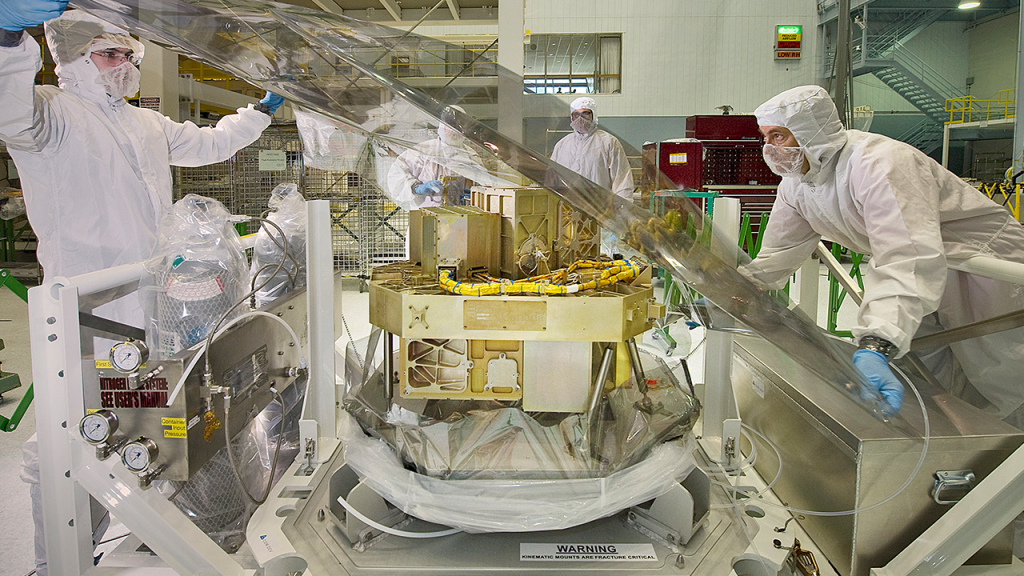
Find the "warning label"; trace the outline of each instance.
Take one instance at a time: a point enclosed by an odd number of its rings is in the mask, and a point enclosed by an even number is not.
[[[520,561],[635,561],[658,561],[652,544],[585,544],[579,543],[563,544],[520,543]]]

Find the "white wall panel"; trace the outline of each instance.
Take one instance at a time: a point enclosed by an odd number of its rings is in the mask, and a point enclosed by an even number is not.
[[[526,28],[534,34],[571,33],[621,33],[623,37],[623,93],[619,95],[597,95],[600,114],[607,116],[682,116],[719,113],[714,107],[725,104],[733,106],[736,112],[748,112],[778,92],[798,85],[815,83],[819,77],[816,0],[635,0],[628,2],[617,0],[526,0],[525,12]],[[776,24],[798,24],[803,26],[803,57],[798,61],[775,61],[773,49]]]
[[[963,22],[949,21],[951,22],[937,22],[933,24],[906,43],[906,48],[924,61],[949,82],[963,91],[965,87],[965,80],[968,75],[969,34],[965,33],[965,27]]]
[[[970,49],[969,64],[969,75],[974,77],[975,82],[970,91],[973,96],[984,99],[995,99],[1001,90],[1014,88],[1016,83],[1016,55],[1018,39],[1019,14],[1015,13],[999,19],[988,22],[968,31]]]

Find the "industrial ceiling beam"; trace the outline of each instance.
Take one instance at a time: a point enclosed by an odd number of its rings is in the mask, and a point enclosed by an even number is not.
[[[334,0],[313,0],[314,3],[324,11],[340,15],[344,14],[342,7]]]
[[[452,15],[453,20],[457,21],[460,20],[460,7],[457,0],[447,0],[448,7]]]
[[[395,0],[380,0],[381,3],[396,21],[402,21],[402,10],[399,6]]]

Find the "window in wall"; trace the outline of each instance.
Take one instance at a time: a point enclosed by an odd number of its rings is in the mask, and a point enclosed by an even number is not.
[[[619,93],[621,89],[621,34],[551,34],[547,35],[532,35],[529,43],[525,45],[524,74],[524,92],[539,94],[576,93]]]

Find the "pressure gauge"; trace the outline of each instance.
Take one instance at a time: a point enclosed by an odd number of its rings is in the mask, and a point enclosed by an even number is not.
[[[118,420],[116,416],[112,411],[106,410],[98,410],[98,411],[88,414],[81,420],[79,429],[81,434],[85,440],[93,444],[100,444],[108,441],[117,430],[118,426]]]
[[[158,451],[156,443],[149,439],[141,436],[140,438],[127,444],[122,453],[122,462],[128,469],[138,474],[145,471],[157,457]]]
[[[118,371],[124,373],[129,374],[137,372],[146,361],[149,355],[148,349],[143,342],[132,339],[114,345],[110,351],[110,362],[113,368]]]

